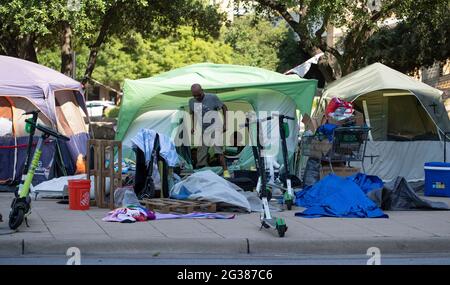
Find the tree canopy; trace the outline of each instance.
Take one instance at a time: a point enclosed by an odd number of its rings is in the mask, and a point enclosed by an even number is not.
[[[419,24],[427,34],[431,36],[432,32],[445,29],[444,22],[440,20],[444,15],[448,15],[450,11],[449,0],[318,0],[246,0],[241,1],[258,13],[282,18],[300,38],[299,45],[303,53],[313,56],[321,52],[326,53],[319,63],[319,68],[326,81],[330,82],[341,76],[349,73],[367,64],[367,54],[378,48],[375,43],[371,45],[372,50],[366,44],[381,28],[381,24],[384,20],[394,16],[413,27]],[[345,28],[345,32],[338,44],[330,43],[324,36],[330,26]],[[436,33],[433,41],[421,41],[424,51],[431,48],[436,41],[442,41],[442,33]],[[441,58],[431,52],[431,60]],[[429,24],[434,28],[427,30]],[[409,50],[397,50],[400,53]]]
[[[385,26],[371,36],[366,43],[365,63],[370,64],[378,61],[390,66],[402,72],[411,72],[419,67],[432,65],[436,61],[443,61],[450,58],[450,17],[449,2],[442,1],[429,10],[425,2],[417,2],[415,8],[415,13],[410,13],[410,16],[393,27]]]
[[[109,38],[122,36],[128,34],[130,30],[135,30],[145,35],[168,35],[181,25],[190,25],[196,33],[218,36],[223,16],[214,6],[207,5],[201,0],[101,0],[79,1],[79,7],[70,7],[75,1],[59,0],[45,0],[41,1],[29,0],[0,0],[0,41],[1,53],[30,60],[37,61],[36,50],[59,43],[61,51],[61,71],[67,73],[72,69],[71,58],[72,46],[79,41],[88,43],[89,53],[84,76],[89,77],[93,72],[98,54],[102,46]]]
[[[125,78],[134,79],[148,77],[186,65],[202,62],[222,63],[246,65],[261,67],[276,71],[285,71],[301,61],[296,50],[297,42],[284,23],[278,26],[266,20],[252,22],[251,16],[235,19],[232,25],[222,27],[220,36],[216,39],[212,36],[196,34],[191,26],[181,26],[174,32],[167,36],[158,34],[146,35],[133,31],[119,37],[113,36],[99,54],[96,66],[92,76],[96,80],[108,84],[121,84]],[[58,69],[60,62],[58,46],[41,50],[38,56],[39,62],[53,68]],[[83,78],[89,53],[89,48],[79,42],[74,47],[77,60],[77,78]]]

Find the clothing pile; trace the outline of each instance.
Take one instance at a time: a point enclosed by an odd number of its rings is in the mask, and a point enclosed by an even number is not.
[[[129,206],[125,208],[118,208],[108,213],[108,215],[101,220],[108,222],[133,223],[136,222],[141,222],[149,220],[155,220],[156,218],[155,213],[143,207],[139,206]]]
[[[138,148],[144,152],[145,158],[145,162],[148,163],[151,159],[151,158],[155,144],[155,140],[158,134],[160,150],[159,153],[164,158],[167,163],[169,167],[175,167],[179,162],[178,155],[176,151],[175,145],[172,139],[164,134],[160,133],[150,129],[141,129],[135,137],[131,139],[133,146]]]

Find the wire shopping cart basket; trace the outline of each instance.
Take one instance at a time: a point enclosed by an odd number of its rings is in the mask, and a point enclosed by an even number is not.
[[[321,159],[329,162],[332,171],[332,162],[344,162],[349,165],[353,161],[360,161],[364,172],[364,160],[366,147],[370,128],[366,127],[339,127],[334,129],[333,134],[333,140],[332,145],[330,151]]]

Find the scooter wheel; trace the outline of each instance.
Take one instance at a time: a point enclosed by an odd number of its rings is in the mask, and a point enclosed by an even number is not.
[[[277,228],[278,233],[279,237],[284,237],[287,230],[287,226],[285,225],[278,225]]]
[[[288,210],[291,210],[293,205],[293,201],[292,200],[288,200],[285,202]]]
[[[263,227],[267,229],[270,228],[270,225],[269,225],[265,222],[263,220],[262,225]]]
[[[25,215],[24,209],[20,208],[17,208],[13,209],[9,217],[9,226],[11,230],[16,230],[22,223],[24,219],[24,213]]]

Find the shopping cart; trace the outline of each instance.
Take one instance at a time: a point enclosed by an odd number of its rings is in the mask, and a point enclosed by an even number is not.
[[[365,172],[364,167],[364,160],[366,147],[370,128],[366,127],[339,127],[334,129],[333,134],[333,140],[332,145],[330,150],[327,154],[322,157],[322,161],[328,161],[330,166],[331,171],[333,171],[332,166],[332,162],[345,162],[346,165],[350,166],[350,162],[359,161],[361,162],[363,172]]]
[[[300,161],[297,173],[299,173],[300,177],[303,177],[304,165],[309,157],[317,159],[321,159],[323,157],[324,153],[328,151],[326,147],[328,143],[327,137],[318,133],[313,134],[306,134],[302,135],[299,144]],[[306,160],[303,159],[306,158]]]

